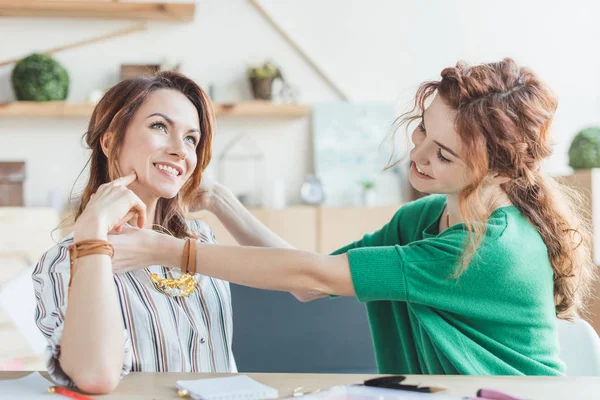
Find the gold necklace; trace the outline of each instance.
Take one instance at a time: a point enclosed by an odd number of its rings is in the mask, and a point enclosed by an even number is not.
[[[191,275],[189,271],[195,270],[196,241],[187,237],[183,252],[182,264],[182,275],[178,278],[160,278],[157,274],[151,273],[150,277],[156,288],[164,293],[175,297],[180,296],[187,296],[194,292],[198,283],[196,279],[196,274]]]
[[[446,219],[447,223],[447,228],[451,227],[450,226],[450,218],[449,213],[448,211]]]
[[[197,282],[194,276],[186,273],[178,278],[160,278],[156,273],[151,273],[150,278],[156,287],[165,294],[170,295],[174,297],[181,296],[185,297],[193,293],[197,286]]]

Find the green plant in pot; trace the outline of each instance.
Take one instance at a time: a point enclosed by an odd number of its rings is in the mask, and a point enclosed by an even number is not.
[[[283,78],[279,68],[270,62],[266,62],[262,65],[257,67],[247,67],[247,76],[249,79],[254,99],[265,100],[272,100],[272,86],[275,79],[281,79],[283,82]]]
[[[577,133],[571,143],[568,154],[569,154],[569,165],[574,169],[583,169],[600,168],[600,127],[589,127]]]
[[[20,101],[34,101],[38,102],[49,101],[61,101],[67,98],[69,87],[69,77],[65,68],[59,63],[51,57],[43,54],[34,53],[19,61],[12,72],[11,81],[16,99]]]
[[[364,180],[360,182],[360,183],[364,191],[365,190],[369,190],[374,189],[375,185],[375,182],[372,180]]]
[[[361,180],[360,184],[362,188],[362,205],[365,207],[372,207],[375,203],[375,196],[376,198],[375,189],[375,181],[370,179],[366,179],[362,181]]]

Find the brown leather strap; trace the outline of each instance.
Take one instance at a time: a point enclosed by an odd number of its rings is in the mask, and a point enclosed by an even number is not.
[[[196,273],[196,241],[193,239],[188,239],[189,245],[189,251],[188,262],[186,268],[186,273],[193,275]]]
[[[91,239],[79,241],[68,247],[70,258],[70,273],[69,288],[70,288],[74,272],[75,261],[79,258],[96,254],[103,254],[108,255],[112,258],[114,254],[114,249],[110,242],[102,240]]]
[[[188,238],[185,243],[182,256],[181,269],[182,273],[187,273],[187,266],[189,258],[189,253],[190,239]]]

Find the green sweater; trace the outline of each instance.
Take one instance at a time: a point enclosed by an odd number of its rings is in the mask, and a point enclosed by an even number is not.
[[[545,244],[537,231],[514,206],[500,208],[493,213],[488,221],[486,237],[464,273],[457,279],[451,278],[466,242],[467,233],[464,224],[457,224],[439,234],[438,223],[446,203],[446,196],[432,195],[403,206],[388,224],[378,231],[364,236],[361,240],[339,250],[333,254],[347,253],[357,299],[366,303],[379,373],[419,374],[526,375],[559,375],[564,373],[564,365],[560,359],[553,294],[553,275]]]

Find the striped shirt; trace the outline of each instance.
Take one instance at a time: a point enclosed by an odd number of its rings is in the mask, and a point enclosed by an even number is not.
[[[151,272],[163,277],[180,277],[180,271],[156,265],[120,274],[113,275],[124,324],[125,351],[121,377],[132,371],[161,372],[238,372],[232,352],[232,313],[229,283],[201,275],[198,288],[188,297],[172,297],[156,289],[150,278]],[[68,246],[72,244],[72,234],[43,254],[32,275],[37,305],[35,316],[37,325],[48,341],[46,356],[48,372],[57,383],[67,386],[74,386],[73,382],[64,372],[59,364],[60,345],[67,305],[68,286],[70,275]],[[210,228],[202,222],[193,221],[188,223],[191,230],[199,236],[199,242],[216,243]]]

